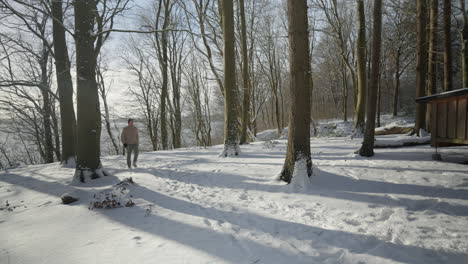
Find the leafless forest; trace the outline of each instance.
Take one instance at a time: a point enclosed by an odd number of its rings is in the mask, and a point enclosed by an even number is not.
[[[259,131],[275,128],[280,135],[290,122],[291,96],[291,52],[296,50],[291,44],[292,36],[301,30],[289,27],[298,21],[288,21],[288,1],[270,0],[159,0],[78,0],[72,1],[52,0],[0,0],[0,168],[24,164],[35,164],[59,161],[66,163],[76,157],[80,168],[99,168],[99,155],[121,154],[120,131],[130,117],[134,117],[143,136],[142,149],[148,151],[194,146],[206,146],[225,143],[227,154],[237,153],[238,143],[250,142]],[[367,92],[375,88],[375,126],[379,126],[380,114],[403,115],[425,117],[425,109],[417,109],[414,97],[465,87],[468,80],[466,73],[468,26],[464,0],[421,0],[415,1],[385,0],[381,10],[381,42],[373,43],[376,13],[373,1],[351,0],[308,0],[304,32],[308,32],[308,49],[301,50],[307,59],[310,76],[305,88],[310,99],[310,116],[312,122],[334,118],[354,123],[357,131],[364,132]],[[372,56],[377,44],[382,48],[376,60],[380,69],[373,78]]]

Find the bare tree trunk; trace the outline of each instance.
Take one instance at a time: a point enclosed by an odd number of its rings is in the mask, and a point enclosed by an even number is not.
[[[416,69],[416,97],[421,97],[425,95],[425,90],[427,63],[426,64],[427,58],[426,28],[427,6],[427,0],[417,0],[417,46]],[[426,109],[425,104],[420,104],[416,104],[415,125],[415,132],[418,136],[420,128],[425,128],[425,115]]]
[[[357,0],[358,31],[357,44],[357,74],[358,90],[354,125],[357,130],[362,133],[364,130],[365,123],[366,105],[367,82],[366,73],[366,37],[364,4],[363,0]]]
[[[451,8],[451,0],[444,0],[443,4],[444,4],[443,10],[444,26],[444,48],[445,46],[444,55],[444,90],[449,91],[453,90],[452,59],[452,50],[451,43],[452,45],[451,36],[451,17],[452,13]]]
[[[181,134],[182,132],[182,118],[180,100],[180,79],[178,75],[181,70],[180,68],[178,69],[171,70],[172,88],[173,93],[172,91],[173,99],[172,97],[174,111],[173,116],[174,116],[173,137],[173,147],[176,148],[180,148],[182,144]],[[179,65],[174,66],[179,68]]]
[[[224,51],[223,57],[224,73],[224,109],[224,150],[221,156],[238,156],[240,151],[238,144],[237,108],[237,104],[238,102],[237,97],[235,69],[235,43],[234,28],[233,5],[233,0],[222,0],[222,8]]]
[[[427,95],[431,95],[436,94],[437,90],[437,76],[436,72],[437,64],[437,28],[438,10],[439,0],[431,0],[430,3],[429,34],[428,65],[427,82]],[[431,117],[430,119],[431,111],[431,105],[427,103],[426,120],[426,129],[430,132],[431,122]]]
[[[462,73],[463,87],[468,87],[468,20],[467,13],[465,5],[465,0],[460,0],[460,5],[462,13],[463,20],[462,41],[461,45],[462,67]]]
[[[377,103],[377,107],[376,116],[377,114],[376,121],[376,127],[380,127],[381,125],[381,101],[382,83],[382,76],[380,73],[378,79]]]
[[[381,39],[382,23],[382,0],[375,0],[374,3],[373,17],[374,19],[373,23],[372,58],[372,63],[371,84],[370,88],[368,92],[367,117],[365,130],[364,139],[362,146],[358,153],[362,156],[369,157],[374,156],[374,142],[375,126],[376,104],[377,97],[380,68]]]
[[[289,183],[292,181],[295,169],[300,170],[295,174],[300,177],[297,173],[305,172],[309,178],[312,174],[312,162],[310,148],[310,108],[310,62],[307,5],[307,0],[288,0],[288,31],[290,62],[290,106],[289,117],[288,146],[284,165],[279,179]]]
[[[346,122],[347,122],[347,116],[348,114],[347,110],[348,106],[347,102],[348,100],[348,81],[346,71],[346,69],[344,65],[342,67],[342,76],[343,94],[343,121]],[[311,80],[311,84],[313,81],[314,80]],[[311,93],[312,95],[312,90]]]
[[[248,142],[247,134],[247,130],[250,124],[250,98],[251,90],[250,85],[249,70],[249,66],[247,44],[247,39],[246,26],[244,6],[244,0],[239,0],[239,4],[241,25],[241,42],[242,64],[243,97],[242,118],[242,123],[240,137],[240,144],[244,144]]]
[[[61,125],[62,147],[62,153],[61,162],[67,164],[69,161],[74,163],[76,152],[76,122],[73,99],[73,84],[70,72],[70,65],[66,41],[65,30],[63,27],[63,13],[62,0],[52,0],[53,30],[53,37],[55,57],[57,88],[59,93]]]
[[[52,111],[51,115],[52,121],[52,126],[54,137],[55,144],[54,146],[54,150],[56,157],[57,160],[61,160],[61,157],[62,159],[60,148],[61,150],[60,137],[59,129],[58,125],[57,114],[55,109],[55,105],[53,105],[51,109]]]
[[[393,117],[395,117],[397,116],[399,107],[398,106],[399,99],[400,81],[400,65],[401,53],[399,48],[398,47],[395,57],[395,83],[393,97]]]
[[[168,149],[168,141],[166,115],[166,101],[168,98],[168,53],[167,43],[168,45],[167,31],[163,31],[161,34],[161,54],[159,55],[160,59],[162,75],[161,100],[160,98],[161,105],[160,105],[161,139],[162,146],[164,150]],[[169,0],[163,0],[164,4],[164,12],[163,30],[167,29],[169,22],[169,17],[170,13],[169,6]]]
[[[98,89],[96,81],[96,61],[93,32],[95,19],[95,15],[93,11],[97,8],[94,1],[82,0],[77,0],[74,2],[75,12],[75,31],[76,51],[77,85],[77,161],[75,177],[84,183],[86,177],[93,179],[100,178],[101,172],[97,170],[101,168],[100,155],[100,147],[101,117],[99,101]]]
[[[51,100],[49,92],[48,72],[48,68],[49,52],[47,49],[47,44],[44,40],[42,49],[40,62],[41,72],[41,92],[43,104],[42,107],[42,112],[44,136],[43,142],[45,158],[45,163],[50,163],[54,162],[53,143],[52,133],[51,112]]]

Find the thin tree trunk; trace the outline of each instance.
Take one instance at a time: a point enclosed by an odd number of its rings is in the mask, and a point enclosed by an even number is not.
[[[342,69],[342,76],[343,94],[343,118],[344,122],[347,122],[347,118],[348,112],[347,114],[348,89],[348,81],[345,66],[343,66]],[[311,82],[312,84],[312,79]],[[312,95],[312,90],[311,93]]]
[[[428,56],[427,91],[426,95],[431,95],[436,94],[437,90],[437,77],[436,73],[437,61],[437,28],[438,8],[439,0],[431,0],[430,3],[429,34],[429,49]],[[431,111],[431,105],[427,103],[426,120],[426,129],[430,132],[431,122],[431,117],[430,119]]]
[[[381,100],[382,82],[382,77],[380,73],[378,79],[378,80],[377,103],[377,109],[376,116],[377,114],[376,122],[376,126],[379,127],[380,127],[381,123],[380,121],[381,119]]]
[[[288,141],[288,146],[284,165],[279,179],[289,183],[292,181],[296,165],[298,170],[295,175],[303,177],[297,173],[305,172],[309,178],[312,174],[312,162],[310,148],[310,123],[311,119],[310,110],[310,74],[311,72],[309,46],[308,20],[307,13],[307,0],[288,0],[288,30],[290,65],[290,101]]]
[[[249,70],[249,66],[247,44],[247,39],[246,26],[244,6],[244,0],[239,0],[239,5],[241,28],[241,42],[242,64],[243,97],[242,118],[242,123],[240,137],[240,144],[244,144],[248,142],[247,134],[247,130],[250,124],[250,95],[251,91],[250,87]]]
[[[467,13],[465,5],[465,0],[460,0],[460,5],[462,13],[463,21],[462,41],[461,45],[462,67],[462,73],[463,87],[468,87],[468,20]]]
[[[363,0],[357,0],[358,27],[357,50],[357,72],[358,92],[356,106],[355,120],[354,125],[357,130],[362,133],[364,130],[365,123],[366,105],[367,82],[366,73],[366,38],[365,19],[364,4]]]
[[[54,162],[53,141],[52,134],[51,111],[51,102],[50,95],[48,89],[49,85],[48,80],[48,66],[49,52],[46,47],[47,43],[43,41],[43,45],[40,63],[41,67],[41,92],[43,104],[42,107],[42,112],[44,136],[43,142],[44,148],[45,159],[45,163],[50,163]]]
[[[427,6],[427,0],[417,0],[417,45],[416,68],[416,98],[421,97],[425,95],[425,88],[427,64],[426,65],[427,57],[426,28]],[[425,128],[425,117],[426,109],[425,104],[418,103],[416,104],[415,125],[415,129],[414,133],[418,135],[421,128]]]
[[[398,49],[395,56],[395,84],[393,96],[393,117],[395,117],[397,116],[399,107],[398,106],[399,99],[400,81],[400,66],[401,52],[399,48]]]
[[[161,132],[161,140],[162,146],[164,150],[168,149],[168,136],[167,131],[166,108],[166,101],[168,97],[168,58],[167,49],[168,51],[167,44],[168,41],[167,36],[168,32],[164,30],[161,34],[161,42],[162,62],[161,60],[162,80],[161,94],[160,103],[161,101],[160,108],[161,113],[160,117],[161,127],[160,126]],[[164,0],[164,15],[163,30],[167,29],[169,22],[169,7],[168,0]]]
[[[54,150],[57,160],[61,160],[61,153],[60,149],[61,149],[60,139],[60,135],[58,125],[57,114],[55,110],[55,106],[54,106],[51,108],[52,112],[52,116],[51,114],[52,119],[54,138],[55,143]]]
[[[238,102],[237,97],[235,67],[235,42],[234,27],[233,4],[233,0],[222,0],[222,16],[224,51],[223,57],[224,73],[224,121],[224,150],[221,154],[221,156],[238,156],[240,151],[238,144],[237,105]]]
[[[371,86],[368,92],[367,117],[364,138],[361,149],[360,148],[359,153],[361,156],[370,157],[374,155],[374,142],[375,126],[376,104],[377,97],[380,68],[381,39],[382,23],[382,0],[374,0],[374,6],[373,15],[374,21],[373,21],[372,60]]]
[[[444,90],[449,91],[453,90],[453,85],[452,64],[452,50],[451,43],[452,45],[451,36],[451,14],[452,16],[451,7],[451,0],[444,0],[443,14],[444,22],[444,48],[445,46],[444,55]]]
[[[73,84],[70,71],[70,65],[66,42],[65,31],[63,27],[63,17],[62,0],[52,0],[53,28],[53,37],[56,69],[57,87],[59,95],[59,99],[62,143],[62,154],[61,161],[63,164],[74,163],[76,152],[76,122],[73,99]]]

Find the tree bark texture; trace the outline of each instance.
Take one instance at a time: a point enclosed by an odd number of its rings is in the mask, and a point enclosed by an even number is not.
[[[62,148],[62,153],[61,162],[65,164],[69,161],[75,159],[76,153],[76,122],[73,98],[73,84],[70,69],[70,65],[66,41],[65,30],[63,26],[63,13],[62,0],[52,0],[52,14],[54,18],[53,23],[53,37],[56,69],[57,87],[59,95],[59,101],[61,124]]]
[[[100,140],[101,124],[99,99],[98,90],[96,79],[96,59],[94,45],[95,36],[92,36],[95,18],[93,12],[96,8],[95,2],[90,0],[76,0],[74,5],[75,7],[75,27],[77,81],[77,171],[74,176],[79,176],[81,181],[84,181],[83,173],[87,171],[92,171],[91,178],[97,178],[96,170],[100,168]]]
[[[401,52],[398,48],[395,57],[395,83],[393,97],[393,117],[396,117],[398,113],[399,92],[400,88],[400,68]]]
[[[425,95],[427,66],[427,41],[426,34],[427,0],[417,0],[417,27],[416,68],[416,98],[421,97]],[[416,104],[415,125],[415,132],[418,136],[420,128],[425,128],[425,115],[426,109],[425,104],[420,104]]]
[[[376,105],[378,88],[379,84],[380,66],[381,41],[382,21],[382,0],[375,0],[374,3],[373,17],[374,19],[373,23],[372,58],[372,63],[370,88],[368,91],[367,113],[367,117],[363,143],[359,153],[361,156],[370,157],[374,155],[374,141],[375,127]]]
[[[53,140],[52,129],[52,119],[51,121],[52,107],[51,96],[49,92],[48,68],[49,56],[49,51],[47,48],[47,44],[43,39],[43,42],[40,61],[39,60],[41,71],[41,83],[42,107],[43,134],[44,156],[44,163],[50,163],[54,162]]]
[[[432,95],[437,93],[437,75],[436,71],[437,67],[437,30],[438,10],[439,0],[431,0],[430,3],[429,26],[429,40],[428,59],[427,88],[426,95]],[[426,123],[426,128],[429,132],[431,126],[431,122],[430,118],[431,112],[431,105],[427,104],[426,118],[425,125]]]
[[[366,62],[366,34],[365,23],[364,0],[357,0],[357,10],[358,26],[357,49],[357,76],[358,90],[356,106],[355,115],[355,127],[358,131],[363,132],[365,124],[366,104],[367,93]]]
[[[453,90],[453,85],[452,62],[452,55],[451,24],[451,18],[452,14],[451,7],[451,0],[444,0],[443,4],[444,4],[443,8],[444,30],[444,48],[445,46],[444,53],[444,90],[449,91]]]
[[[464,88],[468,87],[468,34],[468,18],[466,10],[465,0],[460,0],[460,5],[462,13],[463,22],[462,39],[461,47],[462,65],[462,83]]]
[[[249,72],[249,66],[247,44],[247,39],[246,26],[244,4],[244,0],[239,0],[239,4],[241,24],[241,42],[242,64],[242,78],[243,84],[242,88],[243,90],[243,94],[242,121],[240,137],[240,144],[244,144],[248,142],[247,134],[247,130],[250,124],[250,93],[251,95]]]
[[[296,162],[305,160],[308,177],[312,176],[312,164],[310,148],[310,124],[311,120],[310,109],[310,86],[311,72],[309,46],[308,19],[307,14],[307,0],[288,0],[287,4],[288,8],[288,27],[290,75],[290,82],[289,86],[290,92],[290,104],[288,134],[288,146],[284,165],[280,176],[280,180],[290,183],[293,177]]]
[[[235,48],[234,22],[233,9],[233,0],[223,0],[222,3],[223,34],[224,50],[223,58],[224,70],[224,89],[225,87],[224,96],[224,150],[221,156],[231,156],[239,154],[238,137],[237,112],[237,102],[238,104],[236,87]]]
[[[166,105],[166,101],[168,98],[168,32],[164,30],[161,34],[161,48],[160,61],[162,76],[162,82],[160,104],[161,139],[161,143],[164,150],[168,149],[167,117],[166,111],[167,109]],[[162,29],[166,30],[169,24],[169,17],[170,13],[169,6],[170,5],[169,0],[163,0],[164,6],[164,17]],[[155,36],[159,38],[159,35]]]

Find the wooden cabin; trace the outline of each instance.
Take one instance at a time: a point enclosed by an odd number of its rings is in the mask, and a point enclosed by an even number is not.
[[[465,88],[428,96],[422,97],[416,99],[416,103],[425,103],[430,104],[431,118],[431,147],[438,147],[464,145],[468,145],[468,88]]]

